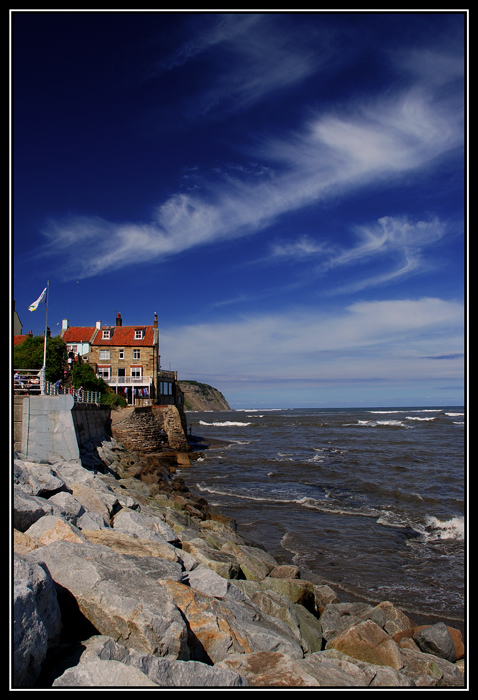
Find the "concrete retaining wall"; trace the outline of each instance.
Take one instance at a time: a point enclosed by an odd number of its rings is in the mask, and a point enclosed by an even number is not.
[[[53,462],[59,460],[70,461],[80,458],[79,447],[87,441],[104,438],[109,434],[110,418],[110,408],[102,406],[74,403],[72,395],[46,396],[23,396],[21,403],[15,400],[14,411],[14,448],[26,459],[33,461],[44,461]]]
[[[72,395],[64,395],[60,396],[27,396],[23,399],[21,453],[24,458],[33,461],[40,461],[75,460],[79,459],[79,449],[73,422],[72,411],[74,401]]]
[[[77,438],[78,445],[80,446],[89,441],[94,441],[102,440],[111,435],[111,409],[106,406],[83,403],[75,403],[72,410],[73,422]]]
[[[112,436],[122,443],[129,449],[151,453],[160,452],[165,444],[171,449],[179,453],[185,453],[189,451],[183,414],[174,405],[162,406],[135,407],[131,413],[124,419],[112,426],[110,407],[75,402],[70,394],[58,396],[23,396],[21,402],[15,399],[14,414],[14,448],[27,460],[52,462],[60,460],[68,461],[80,459],[80,447],[88,442],[96,442]]]

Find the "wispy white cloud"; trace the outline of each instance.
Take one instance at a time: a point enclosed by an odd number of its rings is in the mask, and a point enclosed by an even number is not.
[[[187,100],[192,115],[202,114],[214,119],[222,118],[225,114],[242,112],[263,101],[272,93],[299,83],[312,74],[324,60],[315,47],[307,49],[307,38],[303,34],[298,37],[292,26],[287,33],[277,26],[275,15],[265,14],[246,14],[220,14],[200,18],[194,17],[193,24],[200,22],[200,32],[195,25],[193,38],[184,42],[173,54],[162,62],[161,70],[173,70],[200,58],[207,63],[214,51],[215,68],[214,79],[209,82],[201,82],[199,89],[192,88],[192,98]]]
[[[435,298],[425,298],[416,300],[405,299],[375,302],[360,302],[328,312],[296,310],[268,315],[246,316],[222,323],[205,323],[162,329],[162,353],[175,359],[176,366],[184,379],[184,369],[190,366],[191,348],[194,348],[194,371],[197,378],[218,376],[218,367],[222,379],[277,381],[286,376],[288,380],[325,379],[329,380],[360,379],[375,377],[409,380],[420,377],[436,377],[461,379],[463,370],[462,352],[463,304]]]
[[[158,260],[192,248],[259,232],[276,221],[282,215],[334,197],[340,197],[372,184],[397,184],[401,175],[419,172],[453,149],[463,147],[462,116],[459,109],[451,109],[446,92],[433,95],[418,84],[396,95],[390,93],[364,102],[353,101],[339,112],[318,113],[301,129],[274,139],[258,138],[245,164],[238,164],[236,174],[231,167],[219,168],[214,177],[196,172],[194,182],[200,188],[175,194],[159,205],[151,221],[116,223],[89,217],[49,222],[44,231],[49,244],[47,251],[64,257],[64,269],[76,277],[87,277],[140,262]],[[344,264],[374,251],[374,247],[389,248],[403,246],[410,270],[416,261],[417,247],[410,243],[411,235],[404,224],[400,227],[384,220],[377,230],[362,230],[362,244],[354,250],[344,251],[336,258],[335,264]],[[248,32],[249,42],[245,46],[240,29],[230,27],[228,16],[218,42],[233,42],[237,51],[254,54],[260,50],[254,32]],[[264,73],[269,81],[272,67],[279,63],[280,46],[266,60],[269,46],[261,46],[261,57],[269,63]],[[426,224],[410,224],[420,239],[431,233]],[[200,46],[189,50],[188,56],[206,49]],[[96,243],[82,253],[82,244]],[[244,22],[254,24],[254,17],[245,16]],[[309,243],[301,238],[304,255]],[[249,167],[254,157],[256,166]]]

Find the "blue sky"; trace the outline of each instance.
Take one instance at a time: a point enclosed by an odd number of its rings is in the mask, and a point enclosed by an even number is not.
[[[11,11],[12,296],[25,333],[43,334],[45,310],[27,311],[50,280],[48,322],[53,336],[59,334],[63,317],[72,325],[113,324],[119,311],[125,325],[152,323],[158,312],[163,368],[177,370],[180,378],[210,383],[222,391],[233,408],[440,405],[458,405],[464,402],[464,361],[466,306],[466,106],[467,12],[295,13],[94,12]]]

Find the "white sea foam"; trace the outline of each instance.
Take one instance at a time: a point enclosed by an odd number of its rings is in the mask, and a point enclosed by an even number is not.
[[[231,421],[219,422],[215,422],[209,423],[201,420],[199,423],[201,425],[206,425],[218,427],[247,426],[251,425],[251,423],[249,422],[239,422]]]
[[[443,409],[401,409],[399,410],[395,409],[390,410],[372,410],[367,412],[374,414],[383,414],[406,413],[417,413],[438,412],[443,412]]]
[[[464,413],[458,412],[448,412],[444,414],[451,417],[455,417],[464,416]]]
[[[351,426],[355,425],[367,427],[387,426],[398,427],[409,427],[401,421],[395,420],[385,420],[381,421],[365,420],[360,420],[355,424],[344,424],[347,426]]]
[[[426,417],[410,416],[406,416],[407,421],[408,420],[423,421],[433,421],[437,418],[435,417]]]
[[[307,462],[312,463],[321,463],[325,461],[324,458],[321,454],[318,454],[307,460]]]
[[[434,516],[429,516],[427,519],[427,523],[425,528],[428,538],[434,540],[464,540],[464,518],[458,516],[444,521]]]

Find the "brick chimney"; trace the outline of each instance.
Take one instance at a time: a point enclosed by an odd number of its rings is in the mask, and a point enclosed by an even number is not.
[[[122,320],[121,315],[118,311],[116,322],[116,326],[122,326]]]
[[[154,322],[153,326],[154,328],[158,328],[158,321],[157,314],[155,311],[154,316]]]

